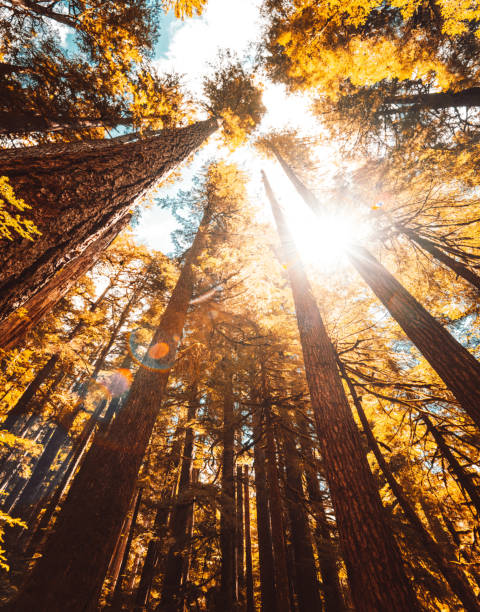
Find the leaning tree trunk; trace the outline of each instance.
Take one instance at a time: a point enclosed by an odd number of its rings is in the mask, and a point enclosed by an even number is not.
[[[337,368],[335,352],[327,333],[309,283],[294,246],[293,240],[268,182],[264,174],[265,187],[270,200],[281,240],[294,300],[310,395],[327,479],[335,511],[340,539],[354,602],[357,612],[419,610],[416,598],[405,574],[400,553],[392,533],[364,452],[359,434]]]
[[[397,229],[415,243],[430,254],[430,255],[450,269],[480,291],[480,277],[462,262],[455,259],[446,253],[431,241],[421,236],[416,232],[401,225],[395,224],[395,228]]]
[[[31,298],[54,277],[57,272],[79,255],[93,242],[117,225],[142,196],[198,147],[218,126],[214,118],[181,128],[166,129],[151,137],[126,143],[113,139],[49,145],[0,152],[0,175],[8,177],[16,195],[32,207],[27,215],[43,234],[31,242],[19,239],[1,241],[0,252],[2,267],[0,274],[0,320]]]
[[[37,325],[55,306],[68,291],[74,286],[76,282],[94,266],[101,252],[105,250],[119,233],[129,222],[132,214],[128,213],[109,229],[92,242],[82,253],[47,281],[45,285],[29,299],[23,303],[21,312],[12,312],[7,318],[0,323],[0,348],[7,350],[14,348],[23,341],[27,333]]]
[[[44,552],[19,596],[10,609],[33,609],[81,611],[95,606],[114,547],[135,488],[137,476],[159,411],[178,343],[182,335],[186,316],[193,289],[194,273],[193,266],[203,249],[206,229],[214,212],[208,207],[168,304],[151,342],[149,353],[156,355],[159,347],[168,353],[168,363],[156,361],[153,357],[147,362],[148,367],[140,366],[131,387],[128,399],[106,433],[100,432],[96,437],[71,487],[57,520],[54,532],[48,540]]]
[[[441,324],[436,321],[406,289],[363,247],[357,246],[350,249],[350,259],[359,273],[385,307],[444,382],[473,421],[480,427],[480,364],[467,349],[462,346]]]
[[[480,363],[445,329],[441,326],[401,284],[363,247],[352,246],[349,253],[352,264],[392,316],[441,378],[473,421],[480,427]],[[299,193],[315,213],[319,212],[321,205],[313,193],[306,188],[277,150],[271,147],[288,176]]]
[[[276,612],[275,596],[274,564],[270,520],[270,515],[268,503],[265,463],[264,434],[263,425],[259,406],[253,416],[253,430],[255,442],[254,447],[254,473],[258,545],[261,600],[261,612]]]
[[[415,95],[397,96],[389,96],[384,99],[386,104],[391,105],[409,106],[418,109],[423,109],[427,110],[463,107],[473,107],[480,106],[480,87],[472,87],[461,91],[453,92],[420,93]],[[394,112],[405,112],[405,108],[402,108]]]
[[[395,496],[407,519],[417,533],[427,553],[438,568],[453,592],[461,602],[467,612],[480,612],[480,605],[476,596],[462,572],[458,569],[455,558],[447,559],[447,551],[444,551],[442,545],[431,537],[406,497],[402,488],[393,475],[384,458],[371,429],[356,390],[341,361],[337,361],[343,378],[347,384],[369,446],[373,453],[386,480]]]

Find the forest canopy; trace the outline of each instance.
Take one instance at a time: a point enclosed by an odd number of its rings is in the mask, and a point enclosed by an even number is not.
[[[480,611],[480,249],[479,108],[480,8],[469,0],[130,0],[1,0],[0,13],[0,608],[15,611],[303,612]]]

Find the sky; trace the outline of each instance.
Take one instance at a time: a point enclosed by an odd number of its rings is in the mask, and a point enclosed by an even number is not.
[[[173,71],[183,76],[183,82],[197,99],[201,98],[203,76],[208,74],[220,50],[229,50],[235,53],[243,60],[252,57],[254,43],[261,39],[262,22],[259,10],[260,0],[210,0],[202,16],[183,21],[175,19],[170,13],[161,22],[161,35],[157,46],[154,64],[159,73]],[[304,99],[300,96],[287,96],[283,86],[267,83],[264,90],[263,99],[267,112],[259,129],[266,132],[269,128],[301,124],[306,125],[311,119]],[[149,247],[168,253],[172,248],[170,234],[176,227],[175,220],[168,212],[157,207],[153,207],[143,211],[139,224],[135,229],[136,239]],[[172,195],[179,189],[188,189],[192,178],[209,159],[220,156],[224,158],[228,153],[219,149],[218,139],[213,136],[196,156],[194,162],[183,167],[182,178],[172,186],[160,191],[160,195]],[[243,148],[228,157],[254,177],[250,190],[253,197],[259,196],[259,160],[254,160],[251,148]],[[273,166],[270,171],[276,173],[277,169]],[[281,176],[277,179],[283,181]]]

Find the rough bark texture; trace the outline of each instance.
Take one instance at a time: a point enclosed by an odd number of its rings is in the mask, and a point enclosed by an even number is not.
[[[169,372],[140,366],[130,389],[129,397],[107,432],[98,434],[74,480],[57,520],[55,530],[48,541],[43,554],[18,599],[10,606],[15,610],[32,608],[76,612],[95,609],[106,571],[135,487],[137,477],[163,398]],[[211,218],[212,211],[207,209],[172,295],[153,338],[151,347],[171,338],[171,352],[182,335],[188,306],[192,296],[194,275],[193,265],[203,248],[206,228]]]
[[[343,554],[347,569],[352,595],[357,612],[368,612],[388,610],[401,612],[418,610],[418,604],[404,571],[400,553],[392,533],[362,446],[360,437],[338,373],[335,353],[327,333],[309,283],[299,259],[282,213],[265,176],[265,184],[281,239],[294,299],[307,380],[327,479],[335,511]]]
[[[238,597],[243,603],[245,599],[245,579],[244,556],[244,518],[243,495],[243,473],[242,466],[237,466],[236,471],[236,567],[237,575]]]
[[[68,263],[78,256],[93,242],[119,222],[146,192],[198,147],[217,127],[217,120],[212,119],[181,128],[167,129],[154,136],[126,143],[115,139],[48,145],[0,152],[0,174],[8,177],[16,195],[33,207],[27,213],[42,233],[33,243],[27,240],[0,241],[0,256],[2,260],[0,275],[0,319],[4,318],[32,297]]]
[[[370,448],[378,462],[379,466],[407,519],[418,534],[427,553],[437,566],[452,590],[462,603],[467,612],[479,612],[480,605],[476,596],[462,572],[457,568],[455,557],[447,559],[447,551],[443,550],[441,544],[433,539],[428,532],[407,499],[402,488],[393,475],[382,454],[365,415],[360,399],[357,394],[354,386],[340,361],[339,366],[343,376],[347,383]]]
[[[170,520],[169,531],[173,542],[168,551],[162,589],[161,603],[155,608],[160,612],[183,612],[184,600],[181,587],[183,571],[184,571],[187,543],[189,515],[193,504],[190,490],[193,453],[194,433],[192,427],[186,427],[185,436],[177,497]],[[187,422],[191,423],[195,419],[197,406],[196,386],[191,391],[192,395],[189,402],[187,417]]]
[[[351,248],[350,258],[355,268],[400,326],[408,337],[419,350],[444,382],[473,421],[480,427],[480,363],[444,328],[417,301],[367,250],[361,247]]]
[[[245,536],[245,571],[246,593],[246,612],[255,612],[253,576],[252,550],[251,545],[250,514],[249,472],[248,471],[248,466],[244,466],[243,481],[244,492],[243,496],[244,500]]]
[[[254,449],[254,462],[256,505],[259,558],[261,600],[261,612],[275,612],[276,608],[275,597],[275,585],[273,565],[273,554],[271,532],[266,480],[264,443],[263,436],[263,427],[260,409],[258,407],[253,418],[253,430],[255,442]]]
[[[236,599],[235,545],[235,491],[234,468],[234,442],[235,434],[234,411],[234,400],[232,384],[232,374],[227,363],[224,363],[223,429],[222,434],[223,439],[221,493],[220,505],[220,540],[221,562],[220,603],[222,610],[232,610]]]
[[[286,495],[288,511],[290,521],[294,554],[295,568],[294,580],[299,612],[309,612],[322,609],[319,593],[319,588],[307,514],[305,510],[305,501],[302,482],[302,472],[299,458],[292,432],[284,430],[282,434],[286,472]]]

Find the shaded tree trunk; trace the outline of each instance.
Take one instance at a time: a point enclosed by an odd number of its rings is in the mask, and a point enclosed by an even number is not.
[[[420,93],[415,95],[397,96],[390,96],[385,98],[385,103],[390,105],[394,104],[413,107],[421,109],[438,109],[462,107],[473,107],[480,106],[480,87],[471,87],[464,90],[455,92]],[[395,112],[401,112],[400,110]]]
[[[234,400],[232,382],[232,374],[228,363],[223,362],[224,377],[223,420],[222,440],[223,442],[222,463],[221,495],[220,500],[220,546],[221,556],[220,609],[225,610],[233,610],[237,592],[236,583],[235,560],[235,490],[234,467],[234,441],[235,437]]]
[[[24,240],[2,241],[0,256],[3,264],[0,273],[0,319],[4,318],[32,297],[50,281],[59,270],[84,252],[87,247],[119,223],[141,197],[199,146],[218,127],[215,118],[180,128],[162,130],[159,134],[127,143],[113,139],[77,142],[7,150],[0,153],[0,173],[8,177],[16,195],[32,206],[27,215],[43,233],[31,243]]]
[[[238,465],[236,469],[236,564],[238,591],[238,599],[244,602],[245,598],[245,582],[244,559],[244,517],[243,512],[244,508],[243,499],[243,473],[242,466]]]
[[[49,538],[42,557],[38,562],[18,599],[10,605],[15,609],[33,607],[53,610],[59,609],[77,612],[96,605],[106,571],[135,487],[137,476],[161,405],[169,375],[169,369],[174,361],[177,345],[182,335],[187,311],[192,296],[194,276],[193,266],[203,249],[206,229],[214,212],[208,206],[192,246],[189,250],[178,281],[151,342],[151,348],[161,344],[168,349],[168,363],[157,363],[153,358],[139,368],[131,387],[128,399],[106,433],[100,432],[96,437],[71,487],[57,520],[54,533]]]
[[[244,506],[245,530],[245,571],[246,593],[246,612],[255,612],[254,594],[253,575],[252,550],[251,543],[250,516],[250,504],[249,481],[249,473],[248,466],[244,466],[243,479],[244,494],[243,492]]]
[[[193,505],[190,488],[193,454],[194,432],[192,427],[186,427],[184,443],[177,497],[170,520],[169,531],[173,542],[168,551],[162,589],[161,601],[155,610],[166,612],[183,612],[183,596],[181,590],[182,577],[185,563],[185,557],[187,541],[189,515]],[[198,404],[196,384],[191,389],[191,397],[189,401],[187,416],[187,422],[191,423],[195,418]]]
[[[364,452],[358,430],[348,403],[337,368],[335,352],[329,339],[309,283],[296,251],[281,210],[264,174],[265,185],[272,207],[281,240],[294,300],[307,380],[327,479],[335,511],[340,539],[354,602],[357,612],[372,612],[386,609],[399,612],[419,610],[416,598],[405,574],[400,553],[392,533]]]
[[[276,608],[273,552],[267,489],[265,465],[265,454],[263,437],[264,433],[260,409],[258,407],[253,417],[253,430],[255,442],[254,449],[254,467],[256,502],[257,526],[261,597],[261,612],[275,612]]]
[[[286,473],[286,498],[291,528],[295,567],[295,590],[297,598],[299,612],[309,612],[322,609],[319,593],[319,588],[308,519],[305,509],[305,501],[302,482],[302,472],[298,454],[292,432],[283,429],[282,435]]]
[[[455,559],[448,559],[440,543],[435,541],[428,532],[407,499],[402,488],[393,475],[382,454],[368,422],[359,397],[351,380],[348,376],[342,363],[338,361],[341,373],[347,384],[369,445],[388,483],[407,519],[418,534],[427,553],[435,564],[455,594],[468,612],[480,612],[480,605],[476,596],[462,572],[457,568]]]

